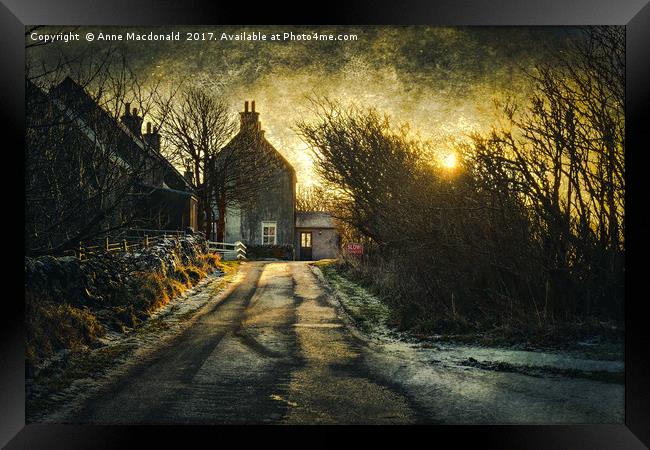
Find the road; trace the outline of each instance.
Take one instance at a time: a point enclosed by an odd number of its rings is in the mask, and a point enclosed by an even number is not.
[[[242,280],[230,294],[217,304],[209,304],[192,326],[175,339],[135,365],[133,369],[86,402],[67,422],[106,424],[295,424],[366,423],[379,424],[432,423],[603,422],[617,422],[620,404],[622,412],[622,386],[585,380],[541,379],[518,374],[503,374],[466,368],[430,367],[399,352],[386,351],[369,344],[350,330],[338,315],[334,304],[306,263],[299,262],[250,262],[242,265]],[[615,402],[613,410],[606,402]]]

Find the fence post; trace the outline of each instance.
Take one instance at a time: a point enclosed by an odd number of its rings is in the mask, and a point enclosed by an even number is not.
[[[83,248],[82,241],[80,241],[79,244],[78,255],[78,259],[81,261],[83,257]]]
[[[124,239],[123,242],[123,248],[124,252],[127,252],[128,250],[128,244],[126,239]]]
[[[146,233],[144,236],[144,247],[147,248],[148,248],[149,244],[148,236]]]
[[[107,236],[105,239],[105,251],[108,252],[110,247],[109,239]]]

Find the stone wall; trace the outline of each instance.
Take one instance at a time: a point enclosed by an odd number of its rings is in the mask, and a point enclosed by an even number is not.
[[[129,287],[135,287],[134,274],[138,272],[157,273],[163,276],[172,276],[178,265],[191,265],[207,252],[207,243],[200,235],[181,237],[177,240],[173,238],[162,240],[149,248],[131,253],[104,254],[92,257],[85,261],[80,261],[75,257],[58,257],[46,256],[35,258],[25,258],[25,289],[38,296],[52,301],[82,306],[86,305],[90,306],[108,302],[113,303],[113,297]]]

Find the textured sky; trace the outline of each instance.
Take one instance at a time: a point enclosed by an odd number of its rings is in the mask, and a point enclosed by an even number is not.
[[[136,28],[87,27],[73,29],[83,37],[80,42],[59,42],[29,50],[28,57],[34,61],[52,60],[61,52],[72,55],[89,46],[99,54],[110,44],[96,41],[89,43],[82,39],[86,32],[126,33],[130,31],[159,33],[180,32],[181,42],[146,42],[124,41],[117,44],[140,75],[172,82],[183,80],[225,97],[234,113],[243,109],[243,100],[255,100],[267,138],[297,168],[299,183],[311,184],[310,153],[293,130],[296,120],[310,117],[308,96],[318,95],[375,107],[388,114],[397,122],[408,122],[414,131],[435,141],[443,155],[447,152],[449,139],[461,139],[468,131],[488,129],[492,121],[492,101],[509,94],[523,99],[530,86],[521,71],[550,58],[578,34],[575,29],[563,27],[345,27],[235,27],[199,26],[192,27]],[[241,32],[280,33],[310,33],[357,34],[357,41],[221,41],[221,33],[236,34]],[[213,32],[218,39],[213,41],[184,41],[187,32]],[[60,27],[49,31],[71,31]]]

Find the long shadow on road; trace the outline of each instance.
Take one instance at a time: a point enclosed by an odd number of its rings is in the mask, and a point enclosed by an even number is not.
[[[291,372],[300,364],[292,325],[295,320],[295,308],[289,305],[260,302],[264,298],[293,298],[291,275],[263,277],[264,264],[249,263],[243,268],[246,272],[243,280],[227,298],[201,315],[194,324],[171,343],[153,354],[98,396],[88,401],[83,408],[69,423],[122,424],[175,424],[267,423],[279,420],[284,416],[287,403],[277,400],[283,398],[283,386],[287,385]],[[257,319],[256,309],[260,310],[264,319]]]

